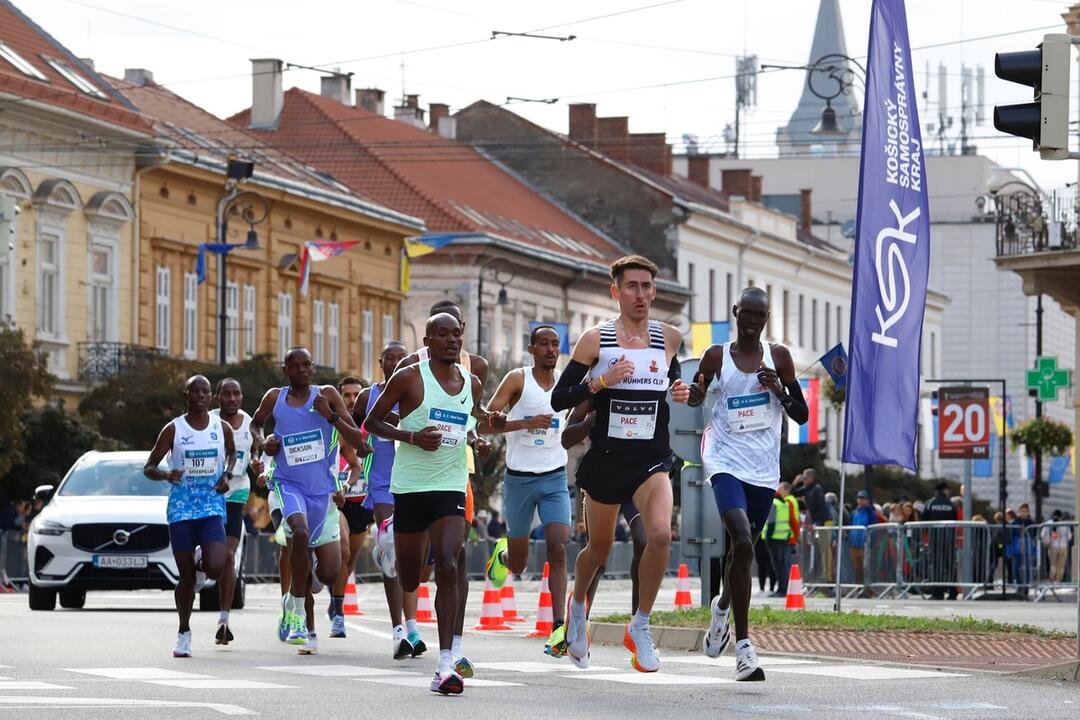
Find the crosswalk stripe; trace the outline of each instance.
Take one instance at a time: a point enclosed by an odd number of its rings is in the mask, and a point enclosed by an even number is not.
[[[569,671],[574,672],[615,672],[616,668],[601,666],[592,666],[584,670],[579,669],[568,663],[525,661],[515,662],[477,662],[473,664],[478,668],[488,670],[517,672],[524,673],[548,673]]]
[[[144,681],[150,684],[190,689],[294,689],[294,686],[241,679],[212,679],[184,679],[162,680],[152,680]]]
[[[14,690],[74,690],[74,687],[38,681],[6,680],[0,683],[0,692]]]
[[[358,678],[359,681],[401,686],[406,687],[430,688],[430,678],[419,676],[393,676],[387,677]],[[507,687],[520,687],[524,684],[518,683],[471,678],[465,681],[466,690],[474,688]]]
[[[375,668],[353,665],[316,665],[312,666],[262,666],[257,669],[308,676],[327,677],[358,677],[404,675],[415,674],[410,672],[392,669]]]
[[[69,672],[81,673],[121,680],[152,680],[175,679],[203,679],[211,676],[154,667],[115,667],[111,668],[63,668]]]
[[[257,713],[240,706],[230,704],[176,701],[146,700],[126,698],[61,698],[53,696],[0,696],[0,705],[17,708],[66,707],[81,707],[86,708],[119,707],[170,708],[184,708],[209,709],[225,715],[256,715]]]
[[[736,682],[733,679],[714,677],[657,673],[636,673],[586,673],[571,675],[563,675],[559,677],[608,681],[629,684],[652,685],[685,685],[723,684]]]
[[[665,655],[661,658],[663,664],[669,663],[716,667],[718,668],[731,669],[735,668],[735,658],[731,656],[723,656],[714,659],[701,655],[682,657],[676,657]],[[759,665],[765,668],[795,665],[804,666],[819,665],[817,661],[794,658],[767,656],[759,656]]]
[[[776,672],[859,680],[881,680],[968,677],[964,674],[944,672],[933,670],[924,670],[868,665],[818,665],[814,666],[780,667],[772,669]]]

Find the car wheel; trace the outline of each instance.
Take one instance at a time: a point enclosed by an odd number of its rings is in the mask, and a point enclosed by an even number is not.
[[[31,582],[29,585],[29,591],[28,596],[30,609],[37,611],[51,611],[55,609],[57,594],[56,590],[37,586]]]
[[[243,609],[245,603],[246,589],[246,581],[242,578],[238,578],[235,587],[231,608],[235,610]]]
[[[220,610],[219,593],[219,589],[216,583],[215,584],[203,589],[199,591],[199,607],[200,611],[215,611]]]
[[[75,609],[80,609],[84,607],[86,599],[86,590],[61,590],[59,593],[59,603],[62,608]]]

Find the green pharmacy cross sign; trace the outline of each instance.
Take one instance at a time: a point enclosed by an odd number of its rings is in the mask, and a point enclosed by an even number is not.
[[[1052,356],[1039,356],[1036,362],[1036,369],[1027,371],[1027,387],[1032,390],[1036,390],[1038,400],[1044,402],[1056,400],[1059,388],[1071,387],[1071,371],[1057,368],[1057,358]]]

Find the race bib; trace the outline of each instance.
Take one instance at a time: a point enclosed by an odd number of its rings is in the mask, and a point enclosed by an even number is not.
[[[464,446],[466,442],[466,432],[469,415],[463,413],[435,408],[431,408],[429,415],[429,421],[441,434],[441,445],[445,447],[457,447]]]
[[[192,449],[183,451],[183,468],[188,478],[215,478],[219,475],[218,470],[218,451],[212,447],[207,449]]]
[[[542,447],[559,444],[561,429],[560,418],[554,417],[551,421],[551,427],[544,429],[527,429],[522,431],[519,435],[519,442],[529,447]],[[524,420],[528,420],[535,416],[525,416]]]
[[[653,439],[655,432],[658,401],[629,401],[612,399],[610,405],[608,432],[608,437],[629,440],[646,440]]]
[[[282,439],[282,445],[284,449],[286,464],[292,466],[307,464],[323,460],[326,454],[321,431],[317,430],[285,435]]]
[[[757,430],[765,429],[771,426],[773,418],[772,414],[771,393],[768,391],[748,395],[736,396],[727,398],[727,409],[729,430],[733,433],[739,433]]]

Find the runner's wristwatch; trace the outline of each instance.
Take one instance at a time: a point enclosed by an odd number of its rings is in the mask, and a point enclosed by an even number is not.
[[[336,412],[332,412],[331,416],[328,418],[328,422],[332,425],[336,424],[340,417]]]
[[[780,399],[780,404],[786,409],[790,408],[794,401],[790,394],[785,393]]]

